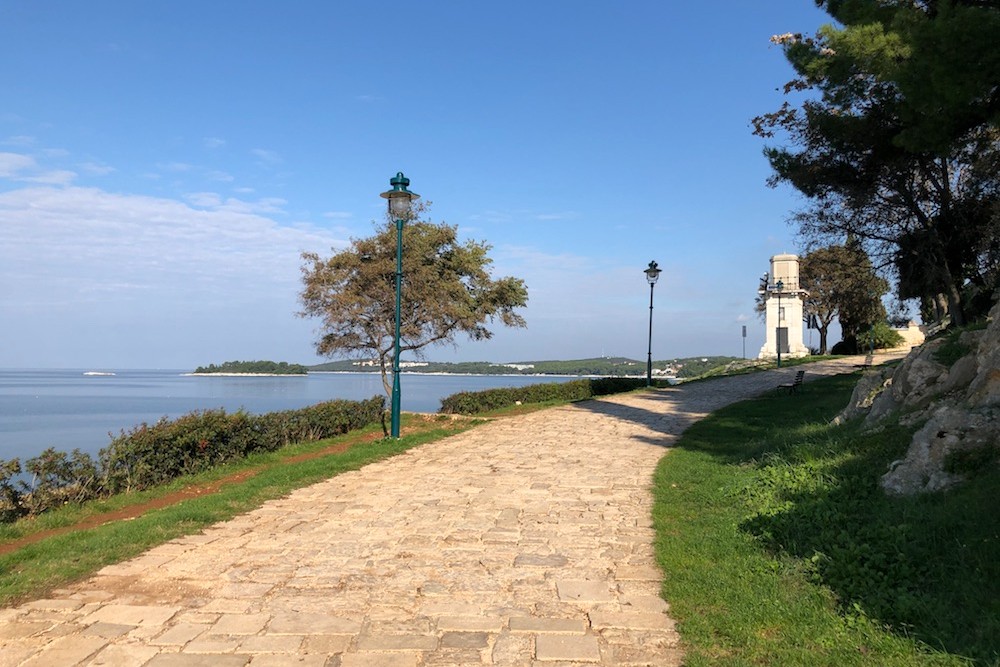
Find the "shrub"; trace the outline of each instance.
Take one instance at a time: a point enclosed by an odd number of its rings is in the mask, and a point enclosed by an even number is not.
[[[25,510],[30,514],[37,514],[70,502],[82,502],[95,497],[99,493],[97,466],[92,458],[78,449],[74,449],[70,455],[50,447],[45,450],[37,457],[29,459],[25,462],[24,471],[32,476],[30,481],[20,481],[21,491],[20,496]]]
[[[566,382],[547,383],[516,387],[491,389],[477,392],[459,392],[443,399],[439,413],[471,415],[509,407],[521,403],[540,403],[556,400],[568,401],[583,400],[591,397],[635,390],[646,385],[646,380],[642,378],[606,377],[607,378],[583,379]],[[658,386],[662,386],[662,381],[653,381]]]
[[[330,401],[300,409],[255,415],[240,411],[230,414],[221,409],[194,412],[172,421],[162,420],[151,426],[143,424],[119,435],[100,454],[104,486],[111,493],[148,488],[183,475],[199,472],[227,462],[242,458],[254,452],[273,451],[294,442],[313,441],[342,434],[380,420],[385,404],[384,398],[378,396],[366,401]]]
[[[897,347],[903,344],[904,340],[900,334],[891,328],[887,322],[876,322],[871,328],[860,333],[857,339],[857,345],[858,351],[873,349],[889,349]]]
[[[121,433],[101,450],[97,463],[88,455],[77,450],[68,455],[50,448],[25,463],[23,471],[19,460],[0,461],[0,522],[11,522],[29,514],[38,514],[57,506],[154,486],[184,475],[195,473],[244,457],[253,452],[274,451],[291,443],[329,438],[380,421],[385,408],[385,398],[377,396],[365,401],[329,401],[301,409],[255,415],[240,411],[230,414],[221,409],[192,412],[174,420],[162,419],[152,425],[144,423]]]

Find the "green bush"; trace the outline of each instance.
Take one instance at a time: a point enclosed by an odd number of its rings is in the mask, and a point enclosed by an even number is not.
[[[220,409],[194,412],[172,421],[163,420],[152,426],[143,424],[119,435],[100,453],[101,467],[104,474],[103,484],[111,493],[148,488],[183,475],[199,472],[255,452],[273,451],[294,442],[312,441],[335,436],[380,420],[385,404],[384,398],[377,396],[362,402],[341,400],[325,402],[301,409],[254,415],[241,411],[229,414]]]
[[[555,400],[566,401],[582,400],[598,396],[631,391],[645,386],[647,381],[643,378],[605,377],[607,378],[583,379],[566,382],[547,383],[516,387],[491,389],[477,392],[459,392],[443,399],[439,413],[471,415],[509,407],[519,404],[542,403]],[[654,381],[657,387],[664,384],[660,381]]]
[[[27,514],[38,514],[59,505],[149,488],[184,475],[200,472],[255,452],[273,451],[292,443],[329,438],[380,421],[385,408],[385,398],[377,396],[365,401],[329,401],[301,409],[255,415],[240,411],[230,414],[221,409],[196,411],[174,420],[163,419],[152,425],[144,423],[121,433],[100,451],[98,462],[76,449],[69,455],[50,448],[26,462],[23,471],[19,460],[0,461],[0,521],[9,522]]]
[[[903,344],[904,340],[900,333],[890,327],[887,322],[877,322],[869,329],[860,333],[857,338],[858,352],[870,350],[873,346],[876,349],[889,349],[897,347]]]

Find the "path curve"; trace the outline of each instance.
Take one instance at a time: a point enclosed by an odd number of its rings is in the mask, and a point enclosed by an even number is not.
[[[510,665],[679,665],[683,659],[668,605],[658,596],[662,577],[653,557],[651,476],[658,461],[686,426],[724,405],[771,390],[792,377],[797,367],[579,403],[497,421],[313,485],[195,535],[169,542],[44,599],[0,611],[0,667],[97,665],[160,667],[308,667]],[[859,357],[806,365],[806,380],[852,370]]]

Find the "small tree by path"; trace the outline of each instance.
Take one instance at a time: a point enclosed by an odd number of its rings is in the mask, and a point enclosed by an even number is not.
[[[492,278],[487,270],[493,261],[488,257],[489,245],[481,242],[457,240],[457,227],[417,220],[406,223],[403,234],[400,352],[414,352],[419,357],[426,346],[453,342],[460,333],[476,340],[490,339],[493,334],[487,325],[496,322],[509,327],[526,327],[525,319],[515,311],[527,305],[528,293],[523,280],[513,277]],[[389,221],[377,226],[375,236],[352,240],[350,247],[323,259],[316,253],[303,253],[301,316],[318,318],[321,322],[316,349],[323,356],[374,360],[379,365],[386,394],[391,395],[390,373],[394,343],[396,242],[396,226]]]

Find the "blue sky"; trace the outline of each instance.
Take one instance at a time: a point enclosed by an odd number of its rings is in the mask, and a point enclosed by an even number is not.
[[[752,312],[757,281],[772,254],[796,251],[795,233],[785,219],[801,202],[788,189],[769,190],[762,141],[751,134],[750,118],[777,108],[791,72],[771,34],[813,31],[829,19],[809,0],[690,2],[420,2],[174,2],[9,0],[0,5],[0,316],[4,331],[0,367],[185,368],[232,359],[270,359],[315,364],[315,321],[296,318],[302,250],[327,254],[371,233],[390,177],[402,169],[411,180],[411,189],[433,203],[431,219],[458,225],[462,236],[492,243],[495,275],[516,275],[529,285],[528,329],[499,330],[491,341],[430,349],[430,359],[507,361],[612,356],[646,357],[649,294],[643,270],[654,258],[664,271],[655,290],[653,351],[656,359],[713,354],[742,355],[741,325],[748,326],[747,356],[755,356],[764,339],[763,324]]]

